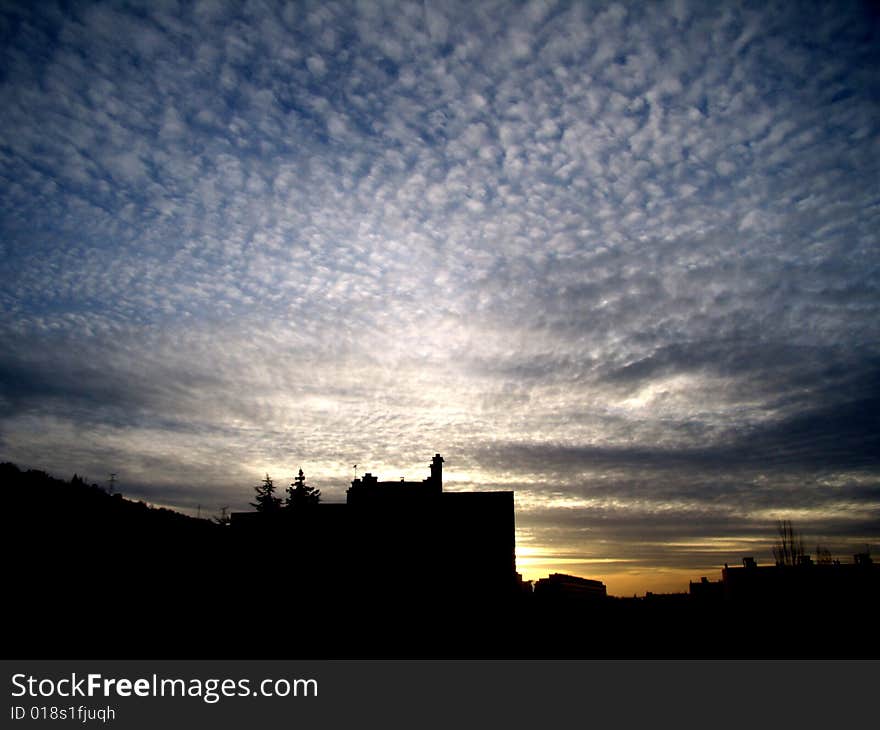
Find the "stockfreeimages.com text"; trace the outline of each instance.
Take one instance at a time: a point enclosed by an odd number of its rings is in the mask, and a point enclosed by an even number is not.
[[[244,697],[317,697],[318,683],[315,678],[277,679],[269,678],[253,682],[247,678],[206,679],[192,678],[188,679],[159,677],[155,674],[148,678],[144,677],[134,679],[110,677],[95,673],[84,675],[73,673],[60,679],[36,677],[19,673],[12,676],[12,697],[51,698],[89,697],[118,698],[133,697],[188,697],[199,698],[210,704],[218,702],[221,698]]]

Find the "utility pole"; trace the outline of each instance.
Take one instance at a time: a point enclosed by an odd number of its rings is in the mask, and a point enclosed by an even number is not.
[[[111,473],[109,479],[109,493],[112,495],[114,491],[117,473]]]

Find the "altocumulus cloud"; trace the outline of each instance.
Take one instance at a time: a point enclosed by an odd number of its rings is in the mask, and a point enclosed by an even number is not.
[[[131,495],[183,508],[244,502],[265,470],[282,479],[301,464],[328,496],[339,498],[351,463],[393,476],[418,470],[434,450],[449,456],[451,486],[516,487],[523,568],[561,567],[615,581],[652,570],[709,570],[745,551],[767,554],[774,518],[791,516],[806,533],[842,552],[876,540],[880,514],[878,236],[880,213],[880,29],[869,8],[857,4],[555,3],[83,3],[5,3],[0,15],[0,221],[3,286],[0,292],[0,457],[57,472],[119,473]]]

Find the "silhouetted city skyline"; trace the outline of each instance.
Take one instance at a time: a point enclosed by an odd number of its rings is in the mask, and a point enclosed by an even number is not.
[[[724,566],[720,581],[696,580],[687,592],[630,598],[610,597],[602,581],[555,573],[533,583],[522,580],[515,568],[513,495],[508,492],[443,492],[440,454],[435,455],[428,478],[407,484],[355,478],[346,504],[300,501],[233,514],[229,522],[193,518],[137,503],[76,477],[68,482],[0,463],[0,480],[11,517],[6,525],[5,574],[15,593],[6,617],[16,628],[8,640],[10,655],[63,657],[86,654],[106,658],[136,652],[139,656],[370,657],[842,657],[875,656],[879,648],[871,620],[880,602],[880,567],[864,552],[851,563],[812,560],[803,554],[764,568],[747,556],[741,568]]]

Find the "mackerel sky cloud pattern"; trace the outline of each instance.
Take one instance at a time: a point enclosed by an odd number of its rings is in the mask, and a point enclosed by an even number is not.
[[[301,467],[328,499],[341,499],[354,462],[390,478],[419,475],[437,450],[447,458],[448,488],[515,488],[520,568],[536,576],[553,569],[608,579],[609,587],[670,586],[750,553],[768,558],[775,518],[785,518],[844,556],[877,542],[880,519],[880,19],[868,3],[272,3],[266,2],[12,3],[0,9],[0,458],[67,476],[76,471],[101,482],[113,470],[125,494],[185,510],[244,504],[266,470],[281,482]]]

